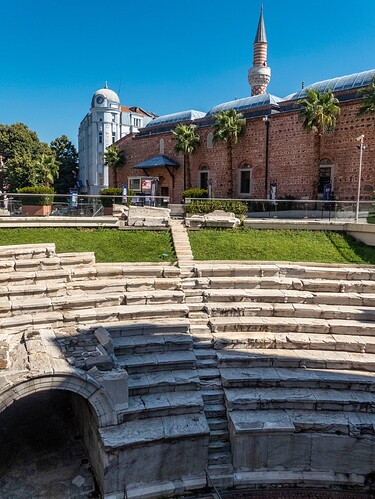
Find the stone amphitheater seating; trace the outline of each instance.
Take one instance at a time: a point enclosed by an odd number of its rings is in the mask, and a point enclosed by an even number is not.
[[[26,245],[14,247],[0,247],[0,369],[0,412],[16,398],[28,393],[21,388],[31,377],[34,381],[33,390],[42,389],[44,378],[58,376],[76,376],[98,386],[98,391],[86,398],[97,406],[98,421],[95,440],[86,443],[105,498],[117,499],[125,488],[129,498],[181,494],[205,488],[208,477],[218,488],[290,485],[363,488],[375,470],[374,434],[375,390],[375,268],[307,264],[231,262],[219,263],[208,262],[194,263],[182,269],[170,264],[97,264],[92,253],[56,254],[54,245]],[[99,395],[108,392],[113,409],[100,412]],[[66,384],[71,391],[75,382],[69,379]],[[84,396],[82,383],[76,391]]]

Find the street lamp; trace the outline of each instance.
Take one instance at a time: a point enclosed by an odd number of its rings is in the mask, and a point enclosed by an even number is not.
[[[358,177],[357,202],[356,205],[356,211],[355,222],[358,222],[359,214],[360,195],[361,187],[362,162],[363,158],[363,151],[365,147],[363,143],[364,139],[364,134],[363,134],[356,138],[356,140],[360,143],[358,147],[359,147],[360,151],[359,172]]]

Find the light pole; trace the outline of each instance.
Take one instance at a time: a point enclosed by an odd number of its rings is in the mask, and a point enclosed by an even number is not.
[[[363,151],[365,147],[363,143],[364,139],[364,134],[363,134],[356,138],[356,140],[360,142],[360,143],[359,147],[360,151],[359,172],[358,177],[357,202],[356,205],[356,213],[355,220],[356,224],[358,222],[359,214],[360,194],[361,188],[361,181],[362,167]]]

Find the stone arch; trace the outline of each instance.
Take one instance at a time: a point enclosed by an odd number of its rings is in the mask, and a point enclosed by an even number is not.
[[[97,418],[98,427],[103,427],[118,424],[117,415],[112,403],[97,380],[87,374],[83,376],[73,373],[67,374],[59,374],[37,375],[31,378],[24,377],[15,381],[14,383],[9,383],[4,387],[0,393],[0,413],[8,407],[15,401],[32,394],[39,392],[51,390],[64,390],[72,392],[84,398],[92,409]]]

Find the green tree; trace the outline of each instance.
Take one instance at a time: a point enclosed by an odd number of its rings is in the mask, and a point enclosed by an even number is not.
[[[105,153],[105,160],[104,164],[113,169],[114,187],[117,188],[117,170],[123,166],[125,162],[123,154],[119,150],[116,145],[110,145]]]
[[[68,193],[70,189],[75,187],[77,182],[79,166],[78,165],[78,154],[75,147],[65,134],[50,143],[50,148],[54,153],[59,166],[58,176],[54,182],[54,187],[56,192],[62,194]]]
[[[186,125],[184,124],[180,124],[172,131],[173,135],[173,139],[175,142],[175,152],[183,154],[184,191],[192,187],[190,167],[190,156],[195,152],[198,147],[200,142],[200,138],[196,131],[196,126],[191,124]]]
[[[316,165],[313,189],[313,197],[317,199],[320,170],[320,162],[321,138],[326,132],[334,129],[336,124],[336,117],[340,112],[339,103],[338,99],[334,97],[333,93],[329,90],[322,95],[319,90],[306,89],[307,97],[297,102],[301,107],[300,116],[303,120],[303,128],[306,130],[315,134],[315,161]]]
[[[52,151],[49,153],[43,153],[35,160],[34,165],[34,176],[32,179],[32,186],[42,186],[49,187],[53,184],[59,173],[59,164],[56,159],[55,155]]]
[[[375,76],[372,76],[371,82],[369,86],[365,88],[360,90],[363,97],[363,103],[358,111],[358,115],[375,114]]]
[[[234,109],[229,109],[221,111],[215,115],[214,130],[214,134],[213,138],[214,142],[226,142],[227,146],[227,160],[228,186],[228,196],[233,198],[233,145],[238,143],[239,136],[243,133],[246,124],[246,120],[241,113],[237,113]]]
[[[40,141],[36,133],[30,130],[27,126],[22,123],[16,123],[12,125],[0,124],[0,154],[4,165],[3,174],[4,187],[9,191],[15,191],[19,188],[34,185],[37,177],[38,167],[40,157],[44,154],[50,154],[50,150],[47,144]]]

